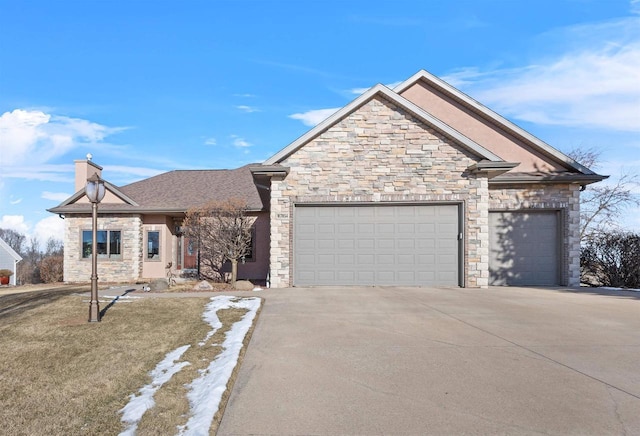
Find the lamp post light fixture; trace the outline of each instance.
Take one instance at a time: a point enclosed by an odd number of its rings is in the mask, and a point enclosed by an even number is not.
[[[98,297],[97,254],[97,215],[98,205],[105,196],[105,190],[104,181],[95,172],[87,181],[85,189],[85,193],[92,205],[92,263],[91,286],[91,298],[89,312],[89,322],[100,322],[100,313]]]

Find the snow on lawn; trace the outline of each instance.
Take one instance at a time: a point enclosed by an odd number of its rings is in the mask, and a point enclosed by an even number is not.
[[[240,321],[236,322],[226,334],[225,339],[221,346],[223,350],[209,365],[207,369],[201,371],[200,376],[189,384],[187,396],[190,404],[190,415],[186,425],[178,427],[178,435],[208,435],[215,414],[219,407],[221,399],[234,368],[236,367],[245,336],[251,327],[262,301],[260,298],[239,298],[231,296],[212,297],[211,302],[206,307],[202,318],[213,328],[198,345],[202,346],[223,326],[216,314],[219,310],[236,308],[248,310]],[[176,362],[190,346],[186,345],[171,352],[150,372],[152,382],[140,389],[138,396],[131,395],[131,401],[119,412],[123,413],[122,421],[129,426],[120,436],[133,436],[140,420],[145,412],[154,406],[153,396],[158,389],[185,366],[190,364],[186,362]]]
[[[601,289],[617,291],[627,291],[640,292],[640,289],[625,288],[607,287],[601,287]]]
[[[153,397],[156,391],[165,383],[170,380],[172,376],[181,370],[185,366],[189,365],[189,362],[176,362],[191,345],[185,345],[167,354],[165,358],[149,373],[152,377],[152,382],[139,390],[139,396],[131,395],[129,403],[120,411],[123,415],[121,420],[129,425],[127,429],[119,434],[122,436],[134,436],[139,422],[145,412],[154,407],[155,403]]]
[[[218,409],[222,396],[226,389],[227,384],[237,363],[245,336],[252,325],[254,319],[262,300],[258,298],[248,298],[233,301],[233,297],[217,297],[221,300],[214,299],[208,306],[208,312],[205,312],[205,320],[207,313],[212,314],[223,308],[232,308],[247,309],[248,311],[242,319],[233,325],[226,335],[222,346],[223,350],[202,374],[189,385],[189,391],[187,395],[191,410],[190,417],[186,425],[179,427],[179,435],[208,435],[214,416]],[[216,316],[208,319],[212,326],[221,324]]]

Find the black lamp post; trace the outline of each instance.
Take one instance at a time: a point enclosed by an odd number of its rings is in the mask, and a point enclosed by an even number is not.
[[[91,286],[91,298],[89,312],[89,322],[100,322],[100,313],[98,297],[98,288],[97,283],[98,279],[97,272],[97,215],[98,203],[104,198],[105,190],[104,181],[95,173],[87,179],[85,190],[86,195],[92,205],[92,263]]]

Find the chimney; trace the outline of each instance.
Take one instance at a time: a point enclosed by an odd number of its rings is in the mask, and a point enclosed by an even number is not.
[[[75,168],[75,192],[85,189],[87,179],[95,173],[101,178],[102,167],[96,164],[91,161],[91,154],[88,154],[86,160],[74,160]]]

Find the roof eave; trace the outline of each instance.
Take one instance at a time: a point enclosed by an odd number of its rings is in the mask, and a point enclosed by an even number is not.
[[[279,165],[257,165],[249,168],[251,172],[254,176],[265,176],[274,177],[272,176],[281,177],[285,177],[290,173],[290,168]]]
[[[497,177],[489,181],[489,185],[496,186],[519,184],[561,184],[559,183],[586,185],[596,183],[608,178],[610,176],[606,176],[595,174],[590,175],[576,174],[564,175],[552,174],[547,175],[527,175],[507,177]]]
[[[172,209],[168,208],[141,208],[133,209],[111,208],[98,208],[98,214],[125,214],[146,215],[183,214],[188,211],[183,208],[176,208]],[[47,209],[48,212],[57,214],[66,215],[91,214],[91,209],[87,208],[86,210],[68,209],[61,207],[54,207],[56,208]],[[259,208],[251,207],[246,209],[247,212],[260,212],[265,211],[264,207]]]
[[[483,160],[472,165],[467,168],[473,174],[486,174],[489,179],[491,179],[507,172],[511,170],[519,165],[519,163],[505,162],[498,162]]]

